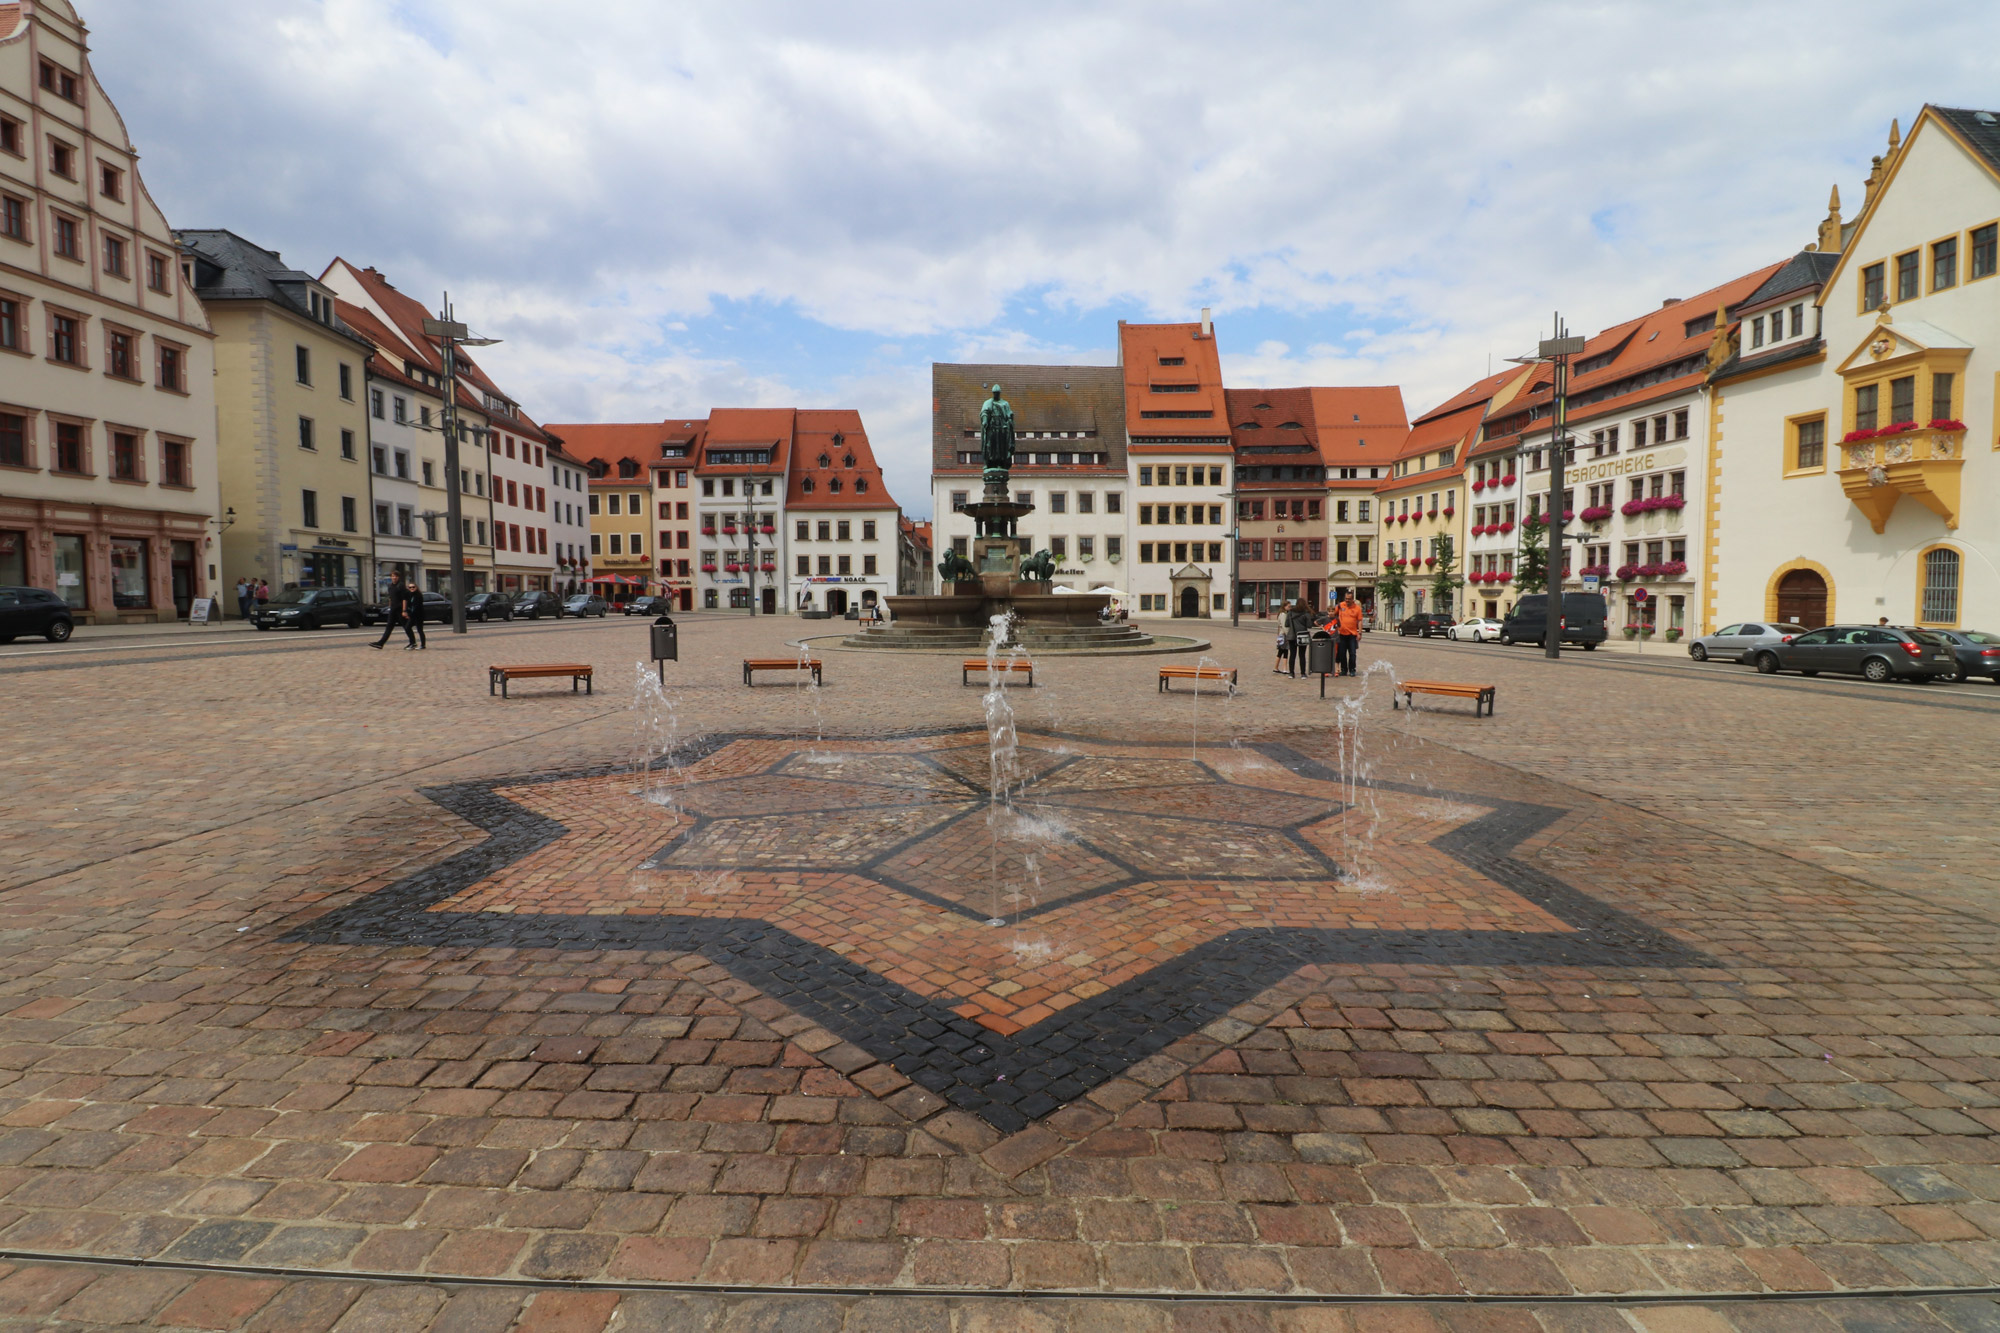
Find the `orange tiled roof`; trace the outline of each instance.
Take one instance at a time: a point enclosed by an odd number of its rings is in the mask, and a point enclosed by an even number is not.
[[[1231,432],[1215,335],[1203,335],[1199,323],[1131,324],[1119,322],[1120,360],[1124,373],[1127,439],[1135,451],[1151,437],[1212,438],[1227,443]],[[1205,417],[1147,417],[1148,412],[1207,412]],[[1191,386],[1192,392],[1156,392],[1157,388]],[[1161,365],[1161,358],[1181,361],[1179,365]]]
[[[796,408],[760,409],[725,408],[711,410],[706,435],[696,469],[704,475],[736,475],[754,471],[760,474],[789,471],[792,441],[795,428]],[[761,465],[711,463],[711,456],[721,449],[767,447],[771,449],[771,462]]]
[[[566,451],[577,460],[611,463],[630,458],[645,466],[659,461],[659,446],[669,438],[660,423],[551,423],[548,428],[563,440]]]
[[[787,507],[816,509],[892,509],[897,508],[873,455],[860,414],[852,409],[797,411],[792,465],[788,470]],[[804,490],[808,480],[813,484],[810,492]]]
[[[1351,387],[1316,387],[1310,390],[1317,427],[1321,457],[1327,465],[1337,467],[1387,465],[1397,456],[1410,428],[1400,386],[1355,386]]]

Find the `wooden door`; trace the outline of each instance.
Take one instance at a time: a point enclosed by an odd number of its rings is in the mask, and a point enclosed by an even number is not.
[[[1823,578],[1812,570],[1793,570],[1783,575],[1778,588],[1778,620],[1799,625],[1815,630],[1827,624],[1827,589]]]

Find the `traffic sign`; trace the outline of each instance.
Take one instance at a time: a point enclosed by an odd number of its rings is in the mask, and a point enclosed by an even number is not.
[[[1582,577],[1583,590],[1587,593],[1596,593],[1599,588],[1599,575],[1589,574]]]

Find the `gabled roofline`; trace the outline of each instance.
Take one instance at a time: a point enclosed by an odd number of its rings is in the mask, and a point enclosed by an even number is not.
[[[1857,251],[1856,243],[1892,186],[1918,135],[1927,125],[1935,124],[1969,158],[2000,185],[2000,168],[1983,152],[1965,140],[1947,120],[1938,114],[1935,104],[1926,103],[1889,163],[1885,175],[1870,194],[1853,223],[1853,231],[1844,239],[1841,254],[1821,287],[1822,295],[1833,287],[1843,274],[1848,261]]]

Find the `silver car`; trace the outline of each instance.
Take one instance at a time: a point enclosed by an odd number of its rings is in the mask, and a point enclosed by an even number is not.
[[[1742,662],[1753,661],[1755,650],[1786,642],[1791,637],[1809,632],[1805,626],[1780,622],[1744,622],[1725,626],[1713,633],[1692,640],[1688,649],[1690,656],[1698,662],[1714,659]]]

